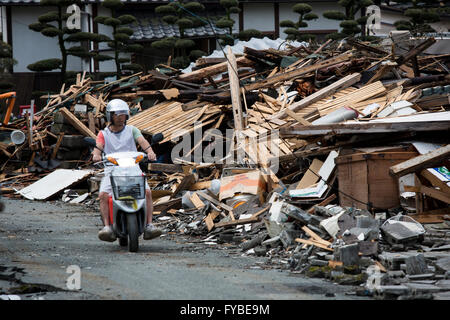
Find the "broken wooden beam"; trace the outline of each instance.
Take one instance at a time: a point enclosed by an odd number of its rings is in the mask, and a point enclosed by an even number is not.
[[[353,55],[350,51],[340,55],[314,64],[314,65],[296,69],[290,72],[280,73],[268,78],[249,84],[244,87],[246,91],[264,88],[283,81],[292,80],[301,76],[320,69],[327,67],[349,60]]]
[[[227,70],[228,62],[226,61],[221,63],[210,66],[188,73],[177,76],[179,80],[190,82],[191,81],[195,82],[216,74],[224,72]],[[250,66],[254,65],[254,62],[250,60],[245,57],[240,57],[236,59],[237,66]]]
[[[288,109],[294,112],[305,108],[314,103],[333,94],[339,90],[344,89],[360,81],[361,77],[361,73],[353,73],[325,87],[301,100],[290,105]],[[270,119],[279,118],[283,118],[287,116],[287,110],[281,110],[281,111],[268,118]]]
[[[67,109],[67,108],[63,107],[59,109],[63,115],[66,120],[75,128],[81,133],[85,136],[89,137],[96,138],[96,135],[88,128],[72,113]]]
[[[389,171],[391,175],[399,177],[404,175],[437,165],[448,159],[450,156],[450,144],[447,145],[427,153],[418,156],[408,160],[400,163],[391,167]],[[434,125],[427,124],[430,126],[435,126]]]

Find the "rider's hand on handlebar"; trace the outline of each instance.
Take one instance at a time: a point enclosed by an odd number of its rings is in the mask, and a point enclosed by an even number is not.
[[[102,159],[101,155],[97,154],[93,154],[93,162],[98,162],[102,160]]]
[[[147,152],[147,156],[149,161],[156,161],[156,155],[152,150],[148,150]]]

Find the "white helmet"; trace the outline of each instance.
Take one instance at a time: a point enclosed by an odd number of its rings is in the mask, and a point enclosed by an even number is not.
[[[108,122],[112,122],[112,115],[113,113],[122,114],[126,114],[128,119],[130,115],[128,104],[124,101],[120,99],[113,99],[107,104],[106,109],[106,118]]]

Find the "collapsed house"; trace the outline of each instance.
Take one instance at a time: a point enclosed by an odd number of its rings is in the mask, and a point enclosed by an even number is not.
[[[342,284],[361,284],[358,294],[387,299],[449,299],[450,202],[449,163],[450,95],[449,54],[429,55],[423,53],[437,41],[433,38],[414,40],[403,38],[387,39],[377,46],[351,39],[344,42],[329,41],[317,46],[298,46],[282,50],[245,48],[244,54],[236,57],[230,49],[220,58],[200,58],[188,73],[162,65],[145,74],[139,73],[108,83],[93,80],[80,73],[76,83],[68,88],[62,87],[59,94],[46,96],[47,104],[40,112],[9,123],[1,128],[17,142],[1,142],[2,162],[0,182],[3,195],[38,200],[61,199],[70,203],[94,203],[103,171],[92,167],[90,151],[83,142],[83,137],[94,137],[105,125],[104,110],[109,99],[119,98],[128,101],[132,115],[127,123],[138,127],[147,138],[161,132],[165,139],[154,149],[161,161],[148,164],[148,181],[152,189],[155,222],[168,232],[176,232],[201,238],[204,244],[231,243],[240,246],[245,254],[271,257],[272,264],[314,277],[324,277]],[[85,193],[72,191],[83,182]]]

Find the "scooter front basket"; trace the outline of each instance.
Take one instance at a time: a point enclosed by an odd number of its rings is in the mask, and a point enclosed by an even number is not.
[[[110,176],[111,184],[115,199],[119,200],[123,199],[124,200],[132,198],[137,200],[145,198],[145,176]]]

